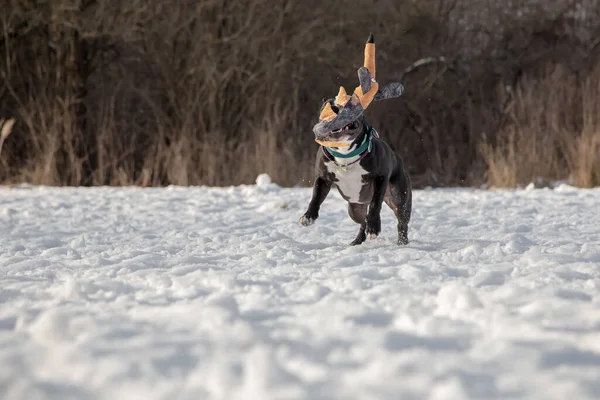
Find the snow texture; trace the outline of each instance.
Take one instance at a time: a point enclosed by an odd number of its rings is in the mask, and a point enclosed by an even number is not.
[[[600,399],[600,190],[581,190],[562,185],[555,189],[503,191],[448,189],[415,191],[409,246],[396,246],[396,222],[389,208],[383,207],[381,236],[358,247],[347,246],[359,229],[346,214],[346,203],[333,190],[312,227],[302,227],[298,222],[310,199],[310,188],[281,189],[263,175],[255,185],[226,188],[56,188],[25,186],[0,189],[0,391],[3,400],[72,399],[208,400],[273,399]]]

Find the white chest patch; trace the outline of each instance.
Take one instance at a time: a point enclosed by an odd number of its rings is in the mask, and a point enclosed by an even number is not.
[[[342,195],[347,198],[352,203],[365,203],[360,201],[360,195],[363,184],[362,176],[367,174],[367,171],[363,169],[359,162],[347,167],[339,167],[333,162],[324,162],[328,172],[335,174],[337,181],[335,183]]]

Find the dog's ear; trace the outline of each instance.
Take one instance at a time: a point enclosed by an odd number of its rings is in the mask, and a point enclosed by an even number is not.
[[[321,112],[328,103],[332,103],[333,102],[333,98],[329,98],[327,99],[323,98],[322,101],[322,103],[319,112]]]

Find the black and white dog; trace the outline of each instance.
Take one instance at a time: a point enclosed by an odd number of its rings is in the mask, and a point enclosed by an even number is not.
[[[411,215],[412,201],[412,187],[410,177],[404,168],[402,159],[381,139],[362,114],[359,118],[342,128],[334,131],[326,132],[317,139],[329,142],[352,143],[347,147],[339,147],[329,148],[321,145],[317,155],[315,168],[316,176],[313,187],[312,198],[306,212],[300,219],[300,223],[305,226],[312,225],[319,215],[319,209],[332,187],[336,187],[341,195],[348,203],[348,212],[353,221],[360,224],[360,230],[351,245],[361,244],[367,239],[375,239],[381,231],[380,211],[384,202],[392,209],[397,219],[398,245],[408,245],[408,227]]]
[[[311,201],[306,212],[300,219],[300,223],[305,226],[312,225],[319,215],[319,209],[332,187],[336,186],[341,195],[348,203],[348,211],[351,218],[360,225],[360,230],[352,245],[362,244],[366,239],[375,239],[381,232],[380,212],[384,201],[397,216],[398,244],[403,245],[408,244],[408,225],[410,220],[412,204],[412,187],[409,175],[404,168],[402,160],[379,136],[366,120],[364,112],[373,100],[379,101],[400,96],[405,88],[399,83],[391,83],[381,87],[375,78],[375,40],[372,32],[365,45],[364,64],[358,71],[359,85],[350,96],[341,86],[336,97],[325,102],[321,108],[319,120],[313,128],[315,139],[321,146],[316,159],[316,174]]]

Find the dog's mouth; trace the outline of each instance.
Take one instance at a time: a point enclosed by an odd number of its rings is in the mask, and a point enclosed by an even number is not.
[[[360,126],[360,122],[356,120],[341,128],[327,132],[322,136],[315,140],[320,144],[329,147],[349,147],[352,143],[354,139],[353,137],[355,132]]]
[[[358,121],[354,121],[339,129],[330,131],[331,136],[340,136],[344,133],[348,131],[352,131],[358,128],[360,126],[359,125]]]

